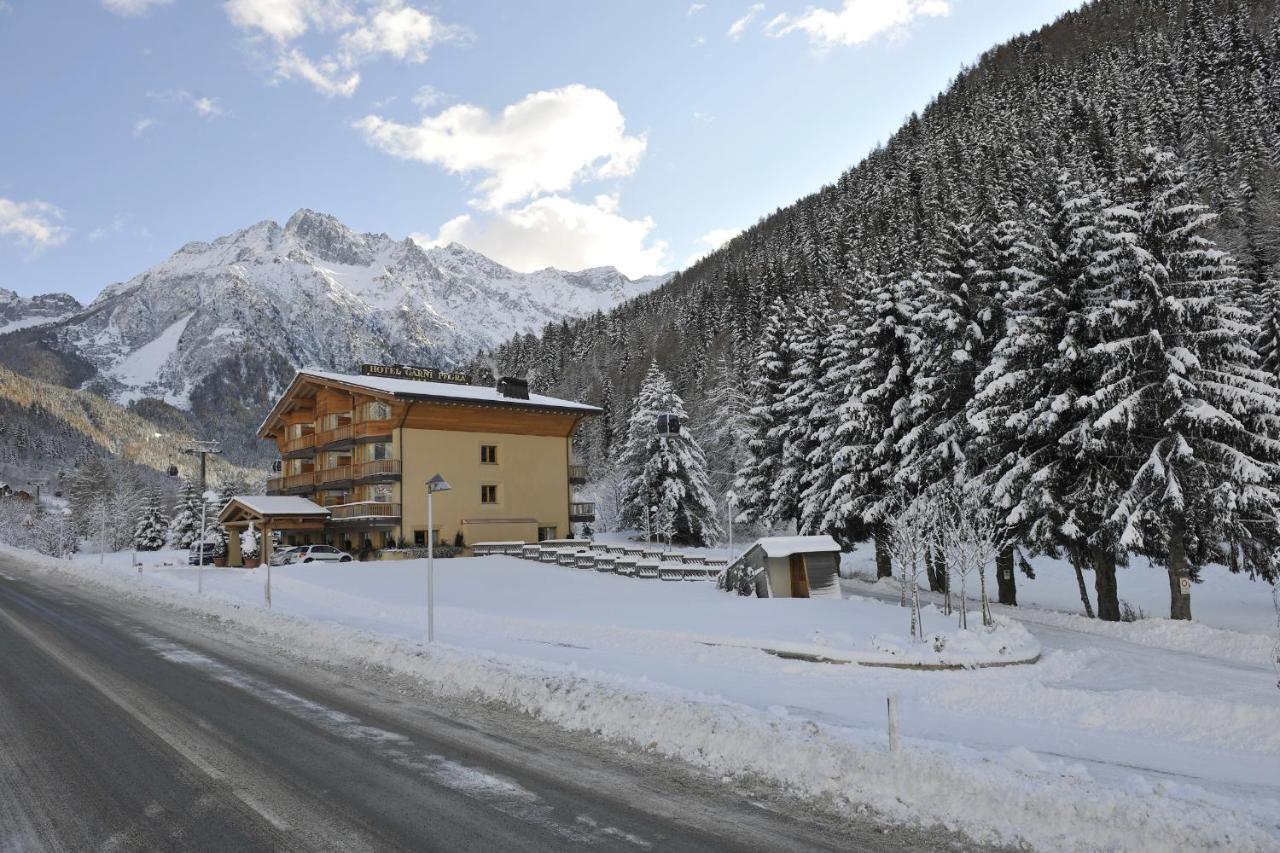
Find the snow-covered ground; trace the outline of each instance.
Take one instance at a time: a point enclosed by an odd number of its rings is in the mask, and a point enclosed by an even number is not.
[[[633,580],[501,556],[436,561],[436,649],[424,657],[425,561],[278,567],[272,570],[272,615],[263,611],[265,570],[205,569],[203,608],[272,632],[307,653],[349,655],[410,671],[442,690],[508,702],[557,724],[625,739],[703,766],[718,775],[761,775],[840,808],[870,808],[891,819],[941,823],[982,839],[1025,843],[1044,850],[1280,850],[1280,701],[1261,623],[1271,601],[1266,586],[1236,589],[1234,579],[1213,577],[1195,590],[1201,618],[1220,612],[1228,628],[1148,622],[1103,626],[1068,614],[1022,606],[1015,611],[1043,650],[1039,663],[997,669],[921,672],[779,658],[761,647],[855,657],[878,635],[907,633],[892,584],[844,581],[845,600],[755,600],[718,593],[712,583]],[[189,603],[198,579],[181,551],[145,555],[142,575],[128,568],[129,555],[78,556],[73,569],[102,577],[120,590],[145,589]],[[1020,585],[1020,600],[1071,608],[1046,564],[1036,581]],[[884,704],[890,693],[899,696],[904,750],[887,751]],[[950,630],[948,618],[928,608],[926,630]],[[1122,597],[1139,588],[1122,575]],[[1250,615],[1240,614],[1239,596],[1248,598]]]

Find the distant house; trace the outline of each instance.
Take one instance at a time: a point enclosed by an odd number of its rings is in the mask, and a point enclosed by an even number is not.
[[[783,598],[840,597],[838,574],[840,546],[831,536],[815,536],[766,537],[758,540],[726,570],[723,588],[749,596]]]
[[[15,491],[6,487],[7,491],[0,491],[0,497],[3,497],[16,500],[29,501],[34,500],[34,496],[29,492],[21,489]]]
[[[12,493],[12,488],[6,483],[0,482],[0,498],[9,497]]]

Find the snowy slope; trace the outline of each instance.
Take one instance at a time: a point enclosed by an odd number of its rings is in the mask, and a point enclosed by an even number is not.
[[[609,267],[569,273],[551,269],[522,275],[457,244],[426,250],[411,240],[356,233],[331,216],[301,209],[283,226],[268,220],[207,243],[191,242],[163,262],[128,281],[108,287],[91,305],[59,326],[53,346],[91,362],[98,374],[86,386],[120,402],[155,396],[181,408],[192,407],[193,395],[225,395],[235,388],[253,389],[233,402],[256,406],[286,379],[291,368],[310,367],[347,371],[364,361],[419,362],[441,366],[454,365],[517,334],[540,330],[547,323],[606,309],[663,283],[665,276],[631,280]]]

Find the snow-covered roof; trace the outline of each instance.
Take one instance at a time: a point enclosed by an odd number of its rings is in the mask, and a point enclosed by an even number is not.
[[[603,409],[588,404],[530,393],[528,399],[508,397],[499,393],[495,387],[372,376],[343,374],[306,369],[299,371],[290,387],[278,401],[259,428],[260,435],[270,426],[280,406],[300,380],[312,379],[322,383],[340,383],[347,386],[407,399],[430,399],[487,405],[498,405],[557,410],[585,414],[599,414]]]
[[[592,405],[530,393],[527,400],[500,395],[495,387],[436,382],[388,377],[338,374],[311,370],[301,370],[300,375],[364,388],[401,397],[417,398],[430,397],[453,400],[544,408],[568,409],[585,413],[600,412],[599,408]]]
[[[796,553],[837,552],[841,550],[840,545],[829,535],[810,536],[765,537],[758,540],[755,544],[763,549],[767,557],[786,557]]]
[[[329,510],[305,498],[290,496],[235,495],[231,499],[253,512],[266,516],[283,516],[330,515]]]

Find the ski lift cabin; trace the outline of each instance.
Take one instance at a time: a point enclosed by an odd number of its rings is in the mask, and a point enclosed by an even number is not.
[[[749,596],[783,598],[840,597],[838,574],[840,546],[831,536],[813,536],[766,537],[758,540],[726,570],[722,587]]]
[[[672,413],[663,413],[658,415],[657,420],[657,431],[659,435],[679,435],[681,428],[681,420],[679,415]]]

